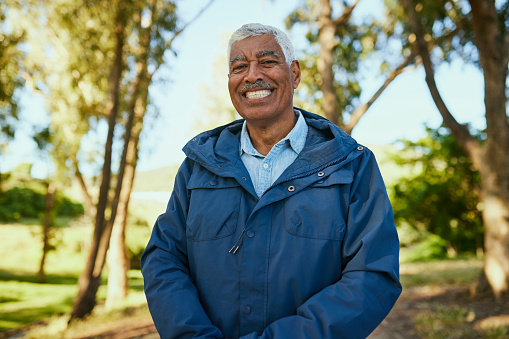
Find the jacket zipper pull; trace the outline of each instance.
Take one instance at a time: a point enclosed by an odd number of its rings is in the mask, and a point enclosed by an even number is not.
[[[244,237],[245,229],[244,229],[238,239],[234,246],[230,249],[229,253],[235,254],[242,244],[243,239]]]

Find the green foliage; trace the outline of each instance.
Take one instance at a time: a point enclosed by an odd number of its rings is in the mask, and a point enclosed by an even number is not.
[[[45,206],[45,195],[32,188],[20,187],[14,187],[0,194],[0,221],[6,222],[13,221],[17,221],[23,218],[39,218],[43,215]],[[73,201],[61,194],[57,194],[55,200],[54,211],[55,215],[60,216],[76,217],[85,213],[82,204]]]
[[[0,136],[3,140],[0,139],[0,143],[14,137],[15,130],[14,126],[18,118],[18,98],[16,93],[19,88],[23,86],[24,81],[20,72],[20,64],[23,54],[19,46],[24,42],[25,34],[23,30],[12,27],[11,22],[6,20],[7,6],[12,5],[10,1],[2,1],[0,4]]]
[[[427,128],[427,136],[416,142],[403,141],[404,149],[393,157],[399,165],[410,165],[421,168],[417,175],[400,179],[394,186],[392,202],[397,225],[405,222],[420,231],[426,231],[436,235],[447,241],[447,246],[459,253],[465,252],[474,253],[483,246],[482,204],[480,200],[480,174],[473,169],[472,164],[450,133],[448,129],[443,127],[436,129]]]
[[[424,240],[419,242],[412,246],[405,248],[401,251],[400,258],[400,262],[412,262],[427,261],[439,259],[443,259],[447,257],[447,244],[445,240],[436,235],[431,234]]]
[[[425,36],[426,41],[430,42],[435,48],[433,55],[436,63],[440,61],[449,61],[455,58],[460,58],[467,62],[478,63],[478,55],[475,47],[473,43],[473,35],[469,13],[470,7],[467,1],[429,0],[414,1],[417,14]],[[399,40],[402,47],[402,54],[408,55],[413,48],[413,44],[415,37],[411,31],[406,13],[404,12],[399,0],[385,0],[385,18],[382,30],[386,33],[388,38]]]

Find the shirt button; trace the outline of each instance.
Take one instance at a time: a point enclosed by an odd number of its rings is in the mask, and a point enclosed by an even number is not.
[[[295,187],[293,186],[289,186],[288,189],[289,192],[291,192],[295,191]]]
[[[320,177],[324,176],[324,172],[323,171],[319,171],[321,172],[318,172],[317,176],[318,174],[318,177]]]
[[[263,163],[263,166],[266,170],[269,166],[266,162],[264,165]]]
[[[252,309],[248,306],[243,306],[241,310],[242,313],[248,315],[246,314],[250,314],[251,310]]]
[[[248,231],[246,232],[248,233],[246,233],[249,238],[250,238],[254,237],[255,233],[254,231],[250,230]]]
[[[212,180],[211,182],[210,180],[210,185],[213,186],[217,185],[217,181],[216,180]]]
[[[359,151],[361,151],[365,148],[362,146],[358,146],[357,149]]]

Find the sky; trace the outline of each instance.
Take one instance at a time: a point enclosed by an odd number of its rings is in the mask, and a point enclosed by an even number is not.
[[[151,129],[145,141],[147,146],[142,152],[138,169],[143,170],[178,163],[185,159],[181,149],[187,141],[201,131],[196,128],[196,121],[206,114],[202,100],[204,84],[212,83],[211,78],[217,65],[217,60],[226,54],[226,42],[232,32],[245,23],[258,22],[271,25],[286,31],[284,20],[289,13],[296,8],[300,1],[264,0],[250,1],[216,0],[212,5],[197,21],[187,28],[176,45],[178,55],[173,64],[171,74],[172,82],[168,85],[153,92],[162,113],[156,128]],[[441,117],[432,100],[424,80],[424,72],[422,68],[405,73],[398,77],[368,111],[353,131],[352,136],[359,142],[366,145],[377,145],[390,143],[403,138],[415,140],[424,135],[425,124],[436,127],[441,124]],[[462,123],[472,122],[475,127],[483,128],[483,82],[482,75],[475,67],[454,63],[449,66],[440,67],[437,71],[437,82],[446,103],[458,120]],[[380,0],[363,0],[355,10],[359,13],[374,13],[381,11]],[[378,81],[366,82],[363,87],[363,103],[373,95],[385,79],[378,78]],[[181,12],[187,17],[192,17],[199,7],[198,3],[205,4],[205,0],[187,1]],[[227,86],[227,66],[224,64],[224,88]],[[299,37],[292,36],[296,51],[301,47],[296,42]]]
[[[177,57],[169,56],[168,83],[151,85],[150,94],[159,111],[159,118],[145,129],[142,137],[140,159],[137,170],[147,170],[181,163],[184,158],[182,148],[188,140],[202,131],[197,127],[201,118],[207,115],[203,102],[206,86],[213,92],[215,86],[225,86],[216,91],[224,91],[227,86],[227,65],[224,65],[224,80],[214,80],[213,75],[223,73],[216,62],[226,55],[226,42],[232,32],[245,23],[258,22],[275,26],[285,31],[284,18],[302,1],[274,0],[253,0],[249,1],[215,0],[211,6],[174,41]],[[435,128],[441,124],[441,118],[432,100],[425,82],[423,67],[397,77],[368,111],[353,131],[352,136],[360,143],[368,146],[392,143],[401,138],[416,140],[424,135],[425,123]],[[483,78],[479,70],[474,67],[455,62],[450,65],[443,65],[436,70],[436,81],[446,104],[460,123],[470,123],[477,128],[484,128]],[[0,171],[10,170],[15,164],[33,160],[35,144],[22,132],[29,128],[21,126],[15,143],[11,144],[5,163],[0,165]],[[23,115],[32,123],[44,124],[48,119],[44,109],[44,100],[28,92],[22,105]],[[209,0],[188,1],[179,1],[179,12],[182,22],[188,22]],[[381,13],[381,0],[361,0],[354,13]],[[374,78],[363,83],[362,103],[369,99],[383,82],[383,78]],[[300,48],[298,31],[290,35],[298,52]],[[41,160],[38,165],[40,176],[45,170]],[[96,142],[100,142],[100,133]]]

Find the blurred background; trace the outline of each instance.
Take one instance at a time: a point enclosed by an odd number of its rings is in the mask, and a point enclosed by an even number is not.
[[[375,153],[392,203],[401,244],[401,276],[404,292],[389,316],[371,338],[503,338],[509,336],[509,125],[508,121],[509,1],[505,0],[268,0],[246,1],[218,0],[111,0],[4,0],[0,2],[0,312],[0,338],[157,338],[145,301],[139,261],[157,215],[163,213],[171,193],[175,174],[184,157],[181,149],[195,134],[239,118],[228,96],[226,48],[230,35],[244,23],[259,22],[283,29],[293,41],[303,76],[293,104],[328,118]]]

